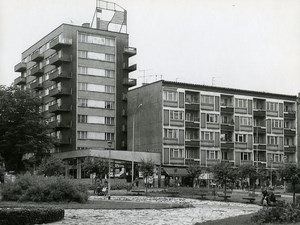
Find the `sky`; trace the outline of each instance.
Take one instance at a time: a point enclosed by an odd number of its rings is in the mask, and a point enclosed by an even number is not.
[[[141,0],[115,0],[114,2],[126,9],[128,14],[128,20],[129,46],[137,48],[137,55],[130,59],[130,63],[136,63],[139,69],[129,75],[133,78],[138,79],[138,84],[155,81],[161,79],[181,82],[259,91],[292,95],[297,95],[300,91],[300,0],[294,0]],[[97,0],[0,0],[0,84],[9,85],[21,74],[14,72],[14,66],[21,61],[21,53],[63,23],[78,25],[87,22],[92,22]]]

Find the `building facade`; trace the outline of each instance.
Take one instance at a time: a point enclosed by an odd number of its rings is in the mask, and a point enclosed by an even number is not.
[[[136,85],[136,80],[128,78],[128,74],[136,69],[136,65],[129,65],[129,58],[136,54],[136,48],[129,47],[129,36],[123,29],[126,24],[126,11],[116,4],[103,1],[97,1],[97,7],[95,13],[95,27],[88,23],[78,26],[63,24],[58,27],[22,53],[22,60],[15,67],[15,72],[20,72],[20,76],[14,80],[14,84],[24,89],[29,89],[42,99],[41,112],[52,128],[51,135],[56,138],[56,146],[51,153],[70,152],[92,149],[108,150],[108,141],[113,141],[111,149],[127,150],[127,134],[126,130],[127,118],[127,96],[128,88]],[[106,10],[112,10],[110,22],[102,21],[98,15]],[[110,24],[121,28],[115,32],[110,30]],[[100,2],[106,4],[100,7]],[[68,158],[72,158],[71,152]],[[79,164],[75,161],[74,165]]]
[[[246,164],[252,164],[265,168],[277,168],[285,164],[299,164],[299,97],[295,96],[209,86],[165,81],[159,81],[131,90],[128,95],[129,102],[128,113],[128,150],[133,148],[137,151],[154,152],[162,153],[162,164],[163,168],[174,167],[185,167],[192,162],[197,163],[204,167],[209,167],[223,161],[230,162],[234,167]]]

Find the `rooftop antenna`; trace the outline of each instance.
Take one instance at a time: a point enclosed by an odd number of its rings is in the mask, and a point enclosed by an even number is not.
[[[217,78],[213,76],[211,82],[212,80],[212,86],[215,86],[216,79]]]

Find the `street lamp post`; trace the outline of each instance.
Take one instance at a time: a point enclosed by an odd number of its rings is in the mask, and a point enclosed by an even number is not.
[[[110,175],[111,165],[111,151],[112,141],[108,141],[107,143],[109,148],[109,160],[108,158],[109,162],[108,160],[109,165],[108,166],[108,200],[110,200],[111,183]]]
[[[131,182],[133,183],[134,179],[134,159],[135,143],[135,114],[138,110],[141,106],[142,108],[142,104],[139,104],[136,110],[132,112],[134,113],[132,114],[133,122],[133,128],[132,143],[132,178]]]

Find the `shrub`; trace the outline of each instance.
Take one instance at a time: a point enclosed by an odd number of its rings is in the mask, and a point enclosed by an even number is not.
[[[86,202],[88,198],[87,188],[84,184],[77,183],[70,179],[61,176],[57,177],[48,177],[26,174],[18,177],[14,183],[10,182],[3,185],[2,196],[3,200],[12,201],[27,201],[42,202],[61,201],[65,201]]]
[[[113,183],[111,186],[111,190],[127,190],[130,186],[131,188],[131,184],[123,183]]]
[[[15,209],[11,208],[7,209],[3,208],[1,209],[0,210],[0,224],[3,225],[25,225],[36,224],[49,223],[61,220],[64,218],[64,209],[52,208],[22,208]]]
[[[299,206],[292,206],[294,205],[287,203],[283,202],[278,205],[274,207],[265,207],[255,214],[252,218],[253,221],[260,224],[263,223],[268,223],[277,222],[275,223],[299,222],[300,220],[300,210]]]

